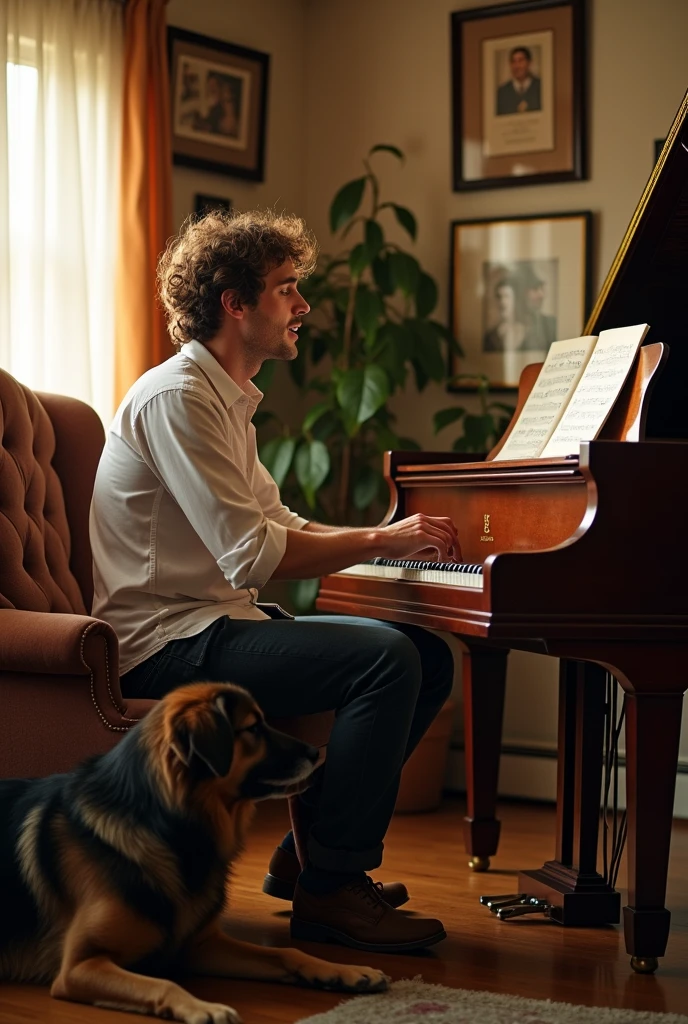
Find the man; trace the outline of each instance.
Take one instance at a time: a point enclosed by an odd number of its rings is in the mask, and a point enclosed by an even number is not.
[[[519,350],[523,343],[526,332],[525,325],[520,321],[517,299],[517,291],[515,283],[511,278],[505,277],[498,280],[494,288],[494,300],[499,319],[495,325],[484,333],[483,340],[483,352],[505,352]]]
[[[541,110],[541,79],[531,73],[532,56],[529,48],[520,46],[512,49],[509,56],[512,79],[500,86],[497,91],[497,115],[507,115],[523,113]]]
[[[379,888],[366,873],[381,864],[384,836],[394,808],[401,767],[450,693],[453,671],[452,656],[444,641],[423,629],[351,617],[268,618],[255,601],[267,579],[313,578],[377,556],[406,557],[431,548],[431,557],[451,560],[459,542],[451,520],[418,514],[383,528],[347,529],[307,522],[282,505],[277,486],[259,460],[251,418],[262,395],[251,381],[265,359],[294,359],[301,320],[310,311],[297,286],[315,265],[316,245],[300,220],[264,212],[232,214],[216,211],[186,225],[161,258],[158,274],[161,298],[178,354],[144,374],[126,395],[113,421],[97,474],[91,516],[95,592],[93,613],[112,623],[120,639],[124,695],[158,698],[177,685],[197,679],[229,680],[248,688],[268,716],[337,711],[324,766],[302,799],[301,816],[309,827],[306,865],[300,876],[291,833],[271,861],[270,875],[294,886],[292,936],[339,942],[365,950],[404,951],[428,946],[445,936],[441,921],[401,915],[395,908],[408,898],[404,886]]]
[[[557,339],[557,330],[556,317],[542,312],[545,299],[545,281],[537,275],[530,263],[526,263],[521,274],[525,298],[527,331],[522,347],[523,350],[546,352],[551,344]]]

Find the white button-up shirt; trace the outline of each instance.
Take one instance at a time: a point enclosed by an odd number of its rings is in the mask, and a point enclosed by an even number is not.
[[[259,460],[252,417],[263,394],[249,381],[243,389],[232,380],[205,346],[192,340],[174,357],[144,374],[131,388],[115,415],[98,468],[90,514],[90,531],[94,568],[93,615],[112,624],[120,640],[121,673],[129,671],[173,639],[195,635],[219,617],[262,619],[266,615],[254,605],[257,592],[268,580],[286,552],[287,528],[300,529],[308,522],[282,504],[277,485]]]

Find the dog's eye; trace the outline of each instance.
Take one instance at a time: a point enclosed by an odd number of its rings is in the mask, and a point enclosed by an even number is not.
[[[253,725],[245,727],[241,730],[255,736],[259,734],[260,730],[260,723],[256,721]]]

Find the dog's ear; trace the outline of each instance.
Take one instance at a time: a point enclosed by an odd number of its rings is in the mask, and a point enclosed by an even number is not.
[[[206,705],[200,714],[196,713],[193,717],[185,716],[175,723],[172,744],[174,751],[183,763],[202,777],[223,777],[227,775],[232,763],[234,744],[234,730],[228,716],[219,707]]]

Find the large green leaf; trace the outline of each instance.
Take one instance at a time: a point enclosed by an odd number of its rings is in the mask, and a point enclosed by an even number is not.
[[[438,291],[437,286],[433,278],[424,272],[420,272],[416,293],[416,313],[419,318],[425,318],[433,311],[437,303],[438,297]]]
[[[377,144],[370,149],[368,155],[369,156],[376,152],[385,151],[397,156],[397,158],[403,162],[404,158],[403,152],[397,146],[386,144]]]
[[[366,337],[366,342],[368,346],[373,342],[379,320],[384,312],[384,305],[379,293],[364,287],[360,287],[356,294],[354,314],[356,322],[360,330]]]
[[[265,393],[268,391],[273,378],[276,366],[276,360],[265,360],[257,374],[252,378],[255,385],[261,392]]]
[[[353,503],[356,509],[363,510],[367,508],[371,505],[379,491],[381,481],[383,480],[382,473],[371,466],[363,465],[359,471],[356,478],[353,489]]]
[[[357,432],[358,426],[370,418],[386,401],[390,392],[387,375],[382,368],[376,365],[368,365],[364,369],[356,368],[343,373],[337,387],[337,399],[345,415],[348,431],[351,437]]]
[[[330,208],[330,226],[333,234],[338,232],[354,215],[358,209],[362,199],[367,177],[367,176],[353,180],[342,187],[335,196]]]
[[[388,257],[391,279],[395,287],[402,291],[404,295],[410,296],[415,293],[418,283],[420,272],[420,267],[417,260],[409,254],[402,252],[391,252]]]
[[[415,334],[416,342],[414,349],[414,357],[422,367],[428,378],[440,382],[446,377],[446,368],[439,337],[430,322],[421,320],[406,321]]]
[[[434,414],[433,419],[434,433],[436,434],[450,424],[455,422],[463,417],[466,411],[464,407],[454,406],[439,411]]]
[[[304,418],[301,429],[306,434],[321,417],[332,409],[332,401],[329,399],[316,404],[309,410]]]
[[[372,261],[378,254],[384,244],[384,236],[380,225],[374,219],[367,219],[365,227],[365,243],[368,253],[369,261]]]
[[[391,278],[390,268],[388,260],[385,256],[381,256],[372,261],[372,270],[375,283],[383,295],[392,295],[395,289],[395,286]]]
[[[417,234],[417,225],[415,216],[408,208],[395,204],[391,204],[398,222],[407,232],[415,242]]]
[[[294,438],[280,436],[270,440],[261,448],[260,457],[263,464],[268,470],[279,487],[282,486],[291,466],[296,443]]]
[[[364,243],[358,243],[351,251],[349,257],[349,265],[352,277],[358,279],[370,262],[367,248]]]
[[[489,438],[494,435],[496,426],[493,417],[489,414],[482,415],[466,415],[464,419],[464,436],[466,443],[466,450],[471,451],[487,451]]]
[[[315,508],[315,494],[327,477],[330,467],[330,457],[327,448],[323,442],[318,440],[307,442],[302,442],[297,450],[295,460],[295,470],[297,478],[307,502],[311,508]]]

